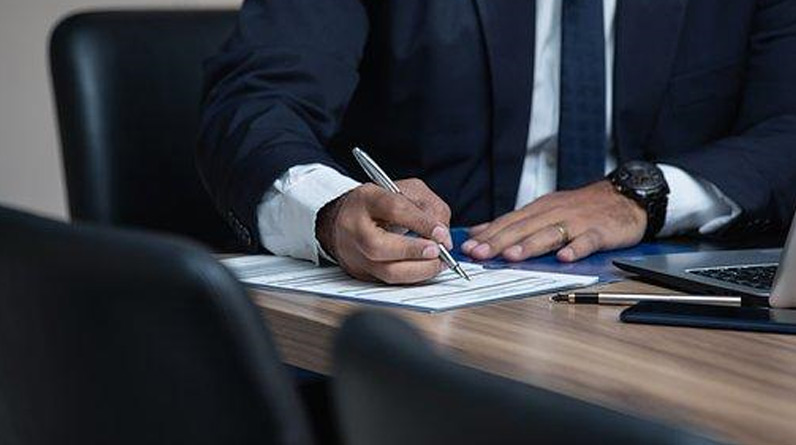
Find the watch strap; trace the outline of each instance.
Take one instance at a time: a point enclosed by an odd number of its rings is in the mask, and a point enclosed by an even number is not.
[[[668,197],[664,193],[661,197],[647,201],[644,206],[647,214],[647,224],[644,236],[645,240],[653,239],[661,230],[665,223],[665,219],[668,202]]]

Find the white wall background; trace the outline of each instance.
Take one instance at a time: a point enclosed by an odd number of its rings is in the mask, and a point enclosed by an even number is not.
[[[102,8],[184,7],[237,6],[241,0],[34,0],[0,0],[0,204],[60,218],[67,218],[66,198],[51,90],[47,57],[49,33],[53,25],[62,17],[75,10]]]

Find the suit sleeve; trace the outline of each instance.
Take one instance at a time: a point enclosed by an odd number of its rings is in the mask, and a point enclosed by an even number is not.
[[[335,162],[325,148],[338,129],[344,111],[357,85],[359,64],[368,33],[368,21],[363,5],[357,0],[246,0],[243,4],[234,33],[221,52],[206,62],[206,84],[197,161],[205,185],[222,213],[250,250],[259,250],[256,216],[256,208],[266,191],[290,167],[302,164],[322,164],[345,173]]]
[[[730,232],[745,234],[771,229],[786,230],[796,208],[796,56],[796,2],[788,0],[761,0],[753,19],[753,32],[750,42],[744,90],[733,135],[697,150],[659,160],[663,163],[673,165],[713,183],[729,198],[740,206],[742,213],[728,228]]]

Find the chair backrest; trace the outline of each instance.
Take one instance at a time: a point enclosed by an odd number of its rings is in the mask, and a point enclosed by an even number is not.
[[[51,70],[58,115],[71,216],[75,219],[114,225],[136,226],[182,234],[219,249],[230,250],[238,244],[233,234],[217,211],[201,182],[195,163],[195,149],[199,131],[203,60],[218,50],[234,27],[234,11],[158,10],[79,13],[66,18],[57,25],[51,37]]]
[[[115,229],[68,225],[0,208],[0,443],[11,445],[66,444],[162,444],[183,443],[224,444],[306,444],[310,441],[304,414],[291,383],[279,361],[264,321],[234,278],[204,250],[186,242]]]
[[[377,312],[358,314],[346,321],[336,342],[334,388],[343,436],[346,445],[451,444],[462,445],[569,444],[706,444],[711,442],[703,438],[654,423],[625,415],[552,392],[494,376],[453,363],[435,354],[421,337],[404,322],[392,316]]]

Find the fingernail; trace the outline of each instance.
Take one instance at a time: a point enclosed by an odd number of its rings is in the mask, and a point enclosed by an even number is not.
[[[571,248],[567,247],[565,247],[558,252],[558,258],[565,261],[573,261],[574,259],[574,252]]]
[[[433,239],[439,242],[444,244],[448,241],[450,236],[448,229],[442,226],[436,226],[433,230],[431,235]]]
[[[466,252],[464,253],[469,253],[470,250],[475,247],[478,243],[477,241],[471,239],[464,242],[461,246],[462,251]]]
[[[510,247],[505,250],[503,256],[508,258],[509,259],[519,259],[522,254],[522,247],[517,245]]]
[[[436,258],[439,256],[439,250],[437,246],[435,245],[430,245],[428,246],[427,246],[423,249],[422,254],[423,258],[431,259]]]
[[[472,254],[473,256],[480,257],[486,257],[490,255],[490,249],[491,251],[489,244],[483,243],[484,244],[480,244],[473,249]]]

